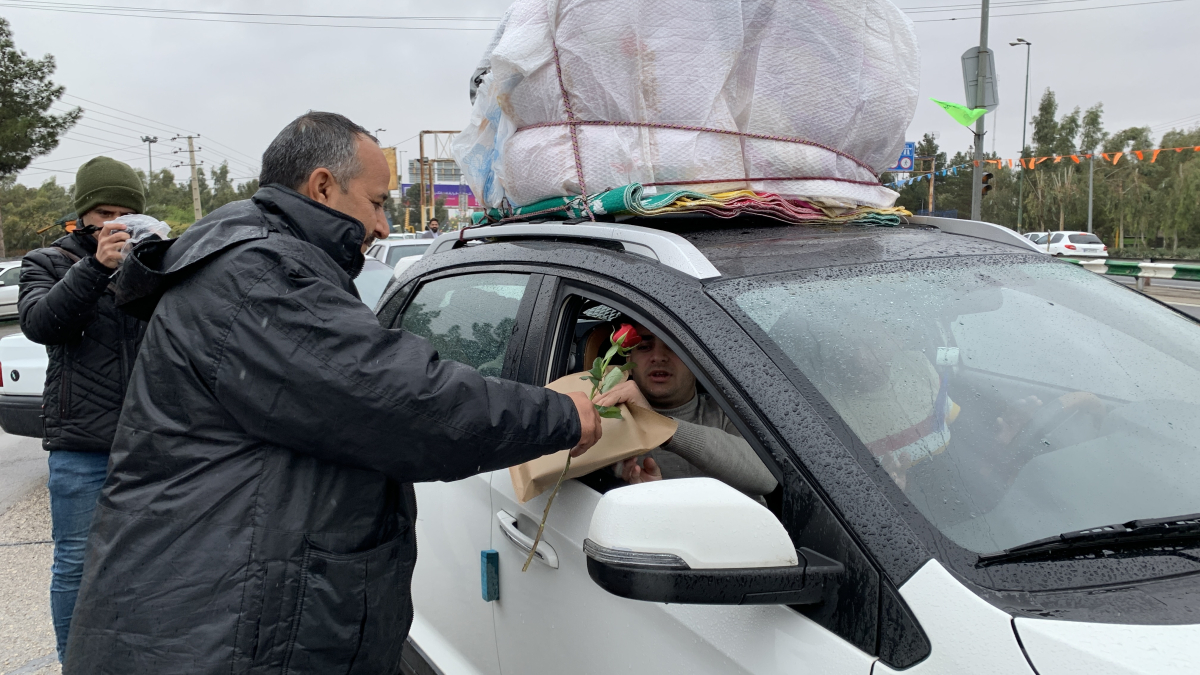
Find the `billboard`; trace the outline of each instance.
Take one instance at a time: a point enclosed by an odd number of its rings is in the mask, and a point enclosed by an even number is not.
[[[398,189],[397,158],[397,153],[394,147],[382,149],[389,168],[389,191]]]
[[[459,201],[460,185],[456,184],[434,183],[434,190],[435,199],[445,199],[445,207],[455,209],[459,208]],[[461,189],[466,199],[466,208],[482,208],[482,205],[478,202],[468,186],[462,184]],[[414,184],[406,183],[401,188],[406,192]]]

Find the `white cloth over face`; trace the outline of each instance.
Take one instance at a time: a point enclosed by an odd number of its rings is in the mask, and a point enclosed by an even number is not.
[[[538,123],[565,122],[568,118],[554,61],[556,43],[565,87],[576,120],[674,124],[803,139],[855,157],[867,167],[829,150],[804,144],[688,130],[610,126],[578,126],[579,153],[588,194],[633,183],[722,180],[729,182],[675,186],[711,193],[739,189],[883,208],[893,205],[897,193],[878,185],[862,185],[835,180],[747,181],[763,177],[819,177],[871,182],[897,159],[918,98],[919,52],[911,21],[888,0],[516,0],[484,60],[491,70],[481,79],[469,126],[455,138],[454,153],[472,190],[489,206],[530,204],[544,198],[581,194],[570,132],[566,125],[517,130]]]

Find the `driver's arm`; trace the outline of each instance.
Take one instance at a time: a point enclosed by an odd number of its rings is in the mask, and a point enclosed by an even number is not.
[[[675,435],[660,447],[686,460],[702,472],[752,496],[767,495],[775,489],[776,483],[774,477],[729,419],[710,397],[701,396],[693,420],[686,420],[674,417],[678,425]],[[620,403],[629,403],[652,409],[634,381],[627,380],[594,400],[599,405],[616,405]],[[655,474],[646,467],[647,475],[642,480],[657,480]],[[633,467],[628,464],[623,468],[625,480],[630,480],[629,470]]]
[[[704,425],[677,419],[678,428],[675,434],[662,448],[685,459],[709,476],[716,478],[749,495],[767,495],[775,489],[777,481],[748,443],[744,440],[728,418],[708,399],[702,401],[701,405],[711,409],[701,411],[702,419],[719,416],[718,427]]]

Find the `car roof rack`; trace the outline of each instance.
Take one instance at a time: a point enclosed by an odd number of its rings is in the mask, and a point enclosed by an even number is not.
[[[693,244],[677,234],[641,226],[605,223],[583,223],[567,225],[560,223],[518,223],[465,229],[439,235],[427,251],[426,256],[451,250],[461,241],[502,238],[549,238],[554,237],[608,241],[620,243],[625,251],[649,258],[698,279],[708,279],[722,276],[712,263]]]
[[[448,251],[465,242],[488,239],[504,239],[563,238],[608,241],[621,244],[625,251],[644,256],[698,279],[718,278],[722,275],[700,250],[680,235],[658,229],[617,223],[589,223],[565,224],[561,222],[543,222],[494,225],[467,228],[439,235],[427,249],[426,256]],[[979,221],[923,216],[910,216],[905,219],[910,224],[934,228],[947,233],[977,238],[1020,247],[1029,250],[1040,251],[1029,240],[1002,226]]]
[[[905,218],[909,224],[931,227],[947,233],[983,239],[1000,243],[1012,245],[1031,250],[1040,251],[1032,242],[1006,227],[981,221],[968,220],[928,216],[909,216]]]

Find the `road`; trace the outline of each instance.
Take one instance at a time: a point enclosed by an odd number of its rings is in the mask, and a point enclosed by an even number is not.
[[[1200,304],[1187,304],[1172,302],[1167,302],[1173,307],[1189,315],[1198,320],[1200,320]]]
[[[46,453],[42,450],[38,439],[12,436],[0,431],[0,572],[0,673],[7,675],[61,675],[55,654],[55,644],[49,609],[49,585],[52,554],[48,493],[45,487],[47,476]]]
[[[1200,282],[1168,279],[1153,279],[1146,290],[1148,294],[1195,318],[1200,320]],[[1136,280],[1128,277],[1110,276],[1108,278],[1130,287],[1136,286]]]

